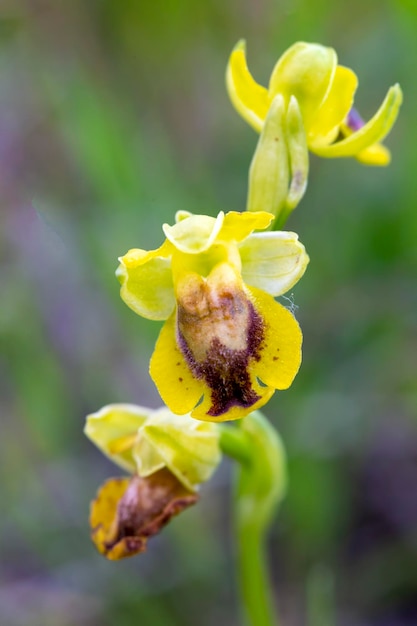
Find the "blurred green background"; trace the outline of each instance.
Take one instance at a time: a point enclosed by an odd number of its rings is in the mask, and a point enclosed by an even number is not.
[[[154,248],[162,242],[161,225],[179,209],[216,215],[219,210],[244,210],[248,167],[257,137],[232,109],[223,84],[227,58],[238,38],[247,38],[249,64],[258,81],[265,83],[276,58],[296,40],[316,41],[337,48],[340,63],[352,67],[361,79],[356,104],[366,119],[374,113],[389,86],[399,80],[406,96],[400,118],[387,143],[394,156],[389,169],[367,168],[352,160],[312,160],[308,192],[287,227],[298,232],[312,260],[293,296],[304,335],[304,364],[291,390],[276,395],[265,411],[282,433],[289,455],[290,490],[272,531],[268,548],[276,597],[283,615],[283,626],[415,626],[417,622],[417,435],[416,430],[417,270],[417,9],[413,0],[334,1],[326,0],[207,0],[201,3],[190,0],[2,0],[0,7],[0,161],[1,291],[0,584],[0,623],[5,626],[191,626],[238,625],[239,617],[233,570],[233,547],[230,529],[230,467],[226,461],[202,494],[200,504],[176,520],[150,544],[148,553],[126,562],[107,563],[91,545],[87,520],[89,502],[102,480],[119,472],[82,435],[84,416],[109,402],[126,401],[156,407],[160,402],[146,369],[160,325],[140,319],[121,302],[114,273],[118,257],[132,247]]]

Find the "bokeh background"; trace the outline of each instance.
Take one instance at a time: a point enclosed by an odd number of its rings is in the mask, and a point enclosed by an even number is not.
[[[292,294],[305,337],[303,366],[291,390],[276,395],[265,411],[280,430],[288,450],[290,490],[270,535],[268,548],[275,593],[286,626],[409,626],[417,625],[417,435],[416,430],[417,276],[417,9],[413,0],[352,0],[345,2],[294,0],[163,0],[0,0],[0,51],[1,407],[0,623],[5,626],[189,626],[238,625],[239,617],[233,570],[233,540],[230,527],[230,466],[226,461],[201,494],[201,501],[152,541],[147,554],[124,562],[106,563],[89,540],[88,505],[101,481],[119,472],[82,435],[84,416],[109,402],[126,401],[156,407],[160,402],[146,369],[160,325],[140,319],[121,302],[114,273],[118,257],[132,247],[156,248],[162,241],[161,225],[179,209],[216,215],[219,210],[244,210],[248,168],[257,135],[233,112],[224,87],[224,70],[229,53],[238,39],[247,38],[249,63],[254,75],[264,84],[280,52],[297,40],[317,41],[337,48],[340,62],[356,70],[361,84],[355,101],[365,119],[374,113],[389,86],[400,81],[406,97],[398,123],[387,142],[394,156],[389,169],[367,168],[352,160],[312,160],[308,192],[287,226],[298,232],[312,259],[307,272]]]

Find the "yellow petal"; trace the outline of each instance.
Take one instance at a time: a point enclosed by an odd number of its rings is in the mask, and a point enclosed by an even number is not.
[[[232,103],[240,115],[259,133],[268,112],[269,104],[268,91],[254,80],[247,67],[245,51],[245,43],[242,39],[235,47],[229,59],[226,74],[226,86]]]
[[[120,258],[120,264],[115,274],[121,284],[120,295],[124,302],[136,313],[143,317],[154,320],[165,320],[173,311],[175,303],[171,266],[171,261],[168,255],[171,253],[171,244],[165,244],[157,250],[149,251],[134,249],[129,251],[125,256]]]
[[[172,412],[179,415],[189,413],[208,389],[203,382],[194,378],[185,361],[176,341],[176,311],[166,322],[160,332],[150,363],[150,374],[164,402]]]
[[[288,104],[291,94],[298,100],[307,133],[331,86],[337,63],[337,56],[335,50],[316,44],[298,42],[289,48],[278,61],[271,75],[269,86],[269,96],[271,100],[278,93],[283,95]]]
[[[136,471],[136,463],[132,455],[132,449],[139,429],[144,423],[152,412],[151,409],[135,405],[119,403],[107,405],[95,413],[88,415],[84,431],[86,435],[105,455],[122,468],[132,473]]]
[[[362,151],[376,143],[380,142],[390,131],[397,117],[402,100],[402,91],[398,84],[390,88],[381,106],[375,115],[361,128],[345,139],[328,146],[324,146],[312,149],[317,155],[325,157],[347,157],[359,155]]]
[[[145,264],[152,259],[159,258],[169,258],[172,253],[172,246],[169,241],[165,241],[160,247],[154,250],[147,251],[140,249],[130,249],[123,257],[119,257],[119,261],[127,268],[132,269]]]
[[[385,166],[389,164],[391,159],[391,155],[389,150],[386,147],[379,143],[376,143],[363,150],[356,155],[356,159],[362,163],[366,165],[375,166]]]
[[[141,476],[147,476],[152,474],[161,469],[165,466],[165,462],[158,449],[154,447],[145,435],[144,430],[146,426],[145,422],[137,434],[134,446],[132,450],[132,455],[136,465],[136,472]]]
[[[298,239],[298,235],[292,232],[276,231],[275,232],[257,233],[253,234],[242,243],[239,248],[242,262],[242,277],[246,284],[261,289],[274,296],[278,296],[289,290],[303,276],[309,260],[304,247]]]
[[[188,211],[184,210],[178,210],[175,215],[175,221],[176,223],[181,221],[187,218],[192,216],[192,213]]]
[[[164,460],[167,467],[188,490],[193,491],[202,483],[210,478],[221,459],[219,444],[219,434],[218,427],[214,424],[198,422],[187,415],[180,416],[174,415],[167,409],[163,409],[154,413],[142,429],[143,435],[158,452]],[[145,476],[152,471],[147,471],[143,464],[140,475]]]
[[[340,126],[346,118],[353,104],[354,95],[357,87],[358,81],[356,74],[348,68],[341,66],[337,66],[333,81],[330,90],[320,108],[314,118],[309,128],[308,137],[308,143],[310,147],[318,147],[328,144],[336,138]]]
[[[265,211],[249,212],[237,212],[231,211],[226,214],[224,220],[222,227],[217,238],[218,240],[225,241],[242,241],[247,237],[255,230],[263,230],[270,225],[274,217],[271,213]]]
[[[224,213],[220,212],[216,218],[204,215],[191,215],[188,217],[182,217],[175,225],[171,226],[164,224],[163,229],[167,238],[177,250],[184,253],[191,254],[196,254],[204,252],[210,248],[217,236],[222,226],[224,218]]]
[[[261,358],[253,367],[257,377],[265,384],[276,389],[285,389],[289,387],[297,373],[301,364],[301,356],[302,334],[299,326],[292,313],[263,291],[251,287],[250,291],[254,297],[255,307],[264,320],[265,324],[264,338],[262,346]]]
[[[117,506],[129,486],[130,478],[113,478],[108,480],[100,487],[95,500],[91,502],[90,511],[90,524],[92,531],[92,539],[99,552],[112,560],[123,558],[125,550],[117,543],[115,553],[108,546],[109,537],[114,538],[115,521]]]

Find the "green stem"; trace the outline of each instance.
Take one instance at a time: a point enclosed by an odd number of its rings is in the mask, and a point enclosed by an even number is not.
[[[240,463],[248,463],[250,460],[250,450],[248,444],[246,432],[235,427],[223,426],[220,431],[220,445],[222,452]]]
[[[288,208],[290,207],[284,205],[281,211],[270,227],[272,231],[282,230],[286,222],[291,214],[293,210],[293,208]]]
[[[222,426],[220,440],[221,450],[238,461],[234,520],[236,535],[238,576],[241,595],[247,623],[251,626],[276,626],[279,622],[275,616],[265,558],[265,537],[278,503],[284,495],[286,482],[285,455],[279,435],[260,412],[255,412],[240,421],[240,428]]]
[[[237,548],[238,555],[237,562],[240,589],[244,611],[247,617],[247,622],[252,626],[276,626],[280,623],[275,615],[271,596],[270,585],[265,556],[265,545],[264,529],[248,520],[246,515],[243,511],[238,501],[235,508],[235,520]]]

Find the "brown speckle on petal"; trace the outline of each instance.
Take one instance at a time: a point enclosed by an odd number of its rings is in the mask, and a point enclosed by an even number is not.
[[[165,468],[145,478],[135,476],[131,478],[110,479],[99,489],[96,499],[91,503],[90,520],[92,531],[92,538],[99,551],[112,561],[131,556],[145,551],[148,539],[159,532],[169,521],[173,517],[196,502],[198,498],[196,494],[186,489],[170,471]]]

